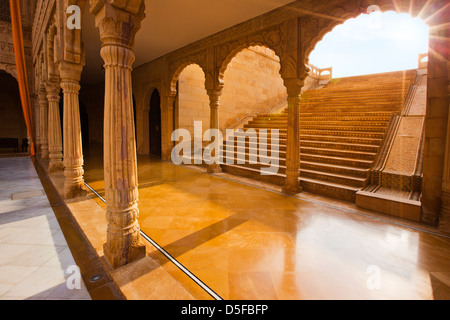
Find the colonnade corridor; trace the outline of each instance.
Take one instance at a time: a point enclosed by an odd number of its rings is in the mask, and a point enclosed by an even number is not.
[[[441,281],[450,276],[450,261],[442,258],[450,256],[450,238],[430,231],[425,227],[419,228],[389,220],[383,216],[371,216],[360,210],[335,206],[334,202],[317,201],[312,198],[297,198],[229,179],[227,174],[222,173],[213,175],[188,167],[179,166],[146,156],[138,156],[138,162],[140,226],[142,231],[175,259],[217,296],[212,296],[201,287],[179,279],[181,273],[178,267],[168,260],[163,260],[154,252],[146,251],[195,298],[250,299],[430,299],[442,298]],[[104,197],[102,146],[93,146],[85,160],[85,182]],[[99,198],[95,199],[102,212],[106,212],[106,205]]]

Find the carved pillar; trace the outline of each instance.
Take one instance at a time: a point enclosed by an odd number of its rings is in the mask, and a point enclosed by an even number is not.
[[[35,138],[36,136],[35,148],[36,154],[40,154],[41,152],[40,148],[41,144],[40,123],[40,110],[39,99],[39,95],[38,93],[33,95],[33,100],[34,104],[33,108],[34,112],[34,116],[33,117],[34,123],[33,127],[35,128]]]
[[[66,198],[72,198],[83,195],[87,192],[83,188],[84,184],[83,173],[84,175],[83,165],[84,161],[83,158],[81,129],[79,107],[79,98],[78,98],[80,87],[79,83],[81,76],[83,65],[79,64],[75,64],[63,61],[59,66],[61,81],[61,87],[63,90],[64,107],[63,118],[63,127],[64,137],[63,141],[64,151],[64,192]]]
[[[284,81],[287,89],[288,97],[288,122],[287,135],[286,158],[286,177],[285,184],[283,188],[283,192],[288,193],[297,193],[302,192],[302,187],[301,189],[299,180],[300,172],[300,99],[301,89],[303,85],[303,81],[296,79],[289,79]]]
[[[63,170],[62,153],[62,138],[61,133],[60,114],[59,107],[60,97],[59,95],[60,91],[58,81],[47,82],[48,117],[48,141],[49,157],[50,161],[48,171],[49,169],[49,173],[55,173]]]
[[[172,134],[175,128],[174,117],[174,111],[175,95],[169,95],[165,97],[165,105],[161,104],[161,118],[164,122],[162,125],[162,137],[161,135],[162,143],[162,160],[167,161],[171,161],[171,154],[174,144],[174,143],[171,139]]]
[[[99,29],[102,43],[101,55],[105,63],[104,150],[104,174],[108,224],[107,233],[107,241],[104,245],[104,256],[113,269],[118,268],[145,256],[145,247],[140,242],[140,228],[138,222],[138,184],[136,150],[132,94],[132,83],[131,72],[135,56],[132,49],[135,34],[140,29],[140,23],[144,16],[144,1],[130,1],[126,2],[110,1],[91,1],[91,12],[95,15],[96,25]]]
[[[42,160],[49,160],[48,139],[48,105],[45,88],[41,86],[38,96],[39,103],[40,109],[40,154]]]
[[[210,101],[210,129],[215,129],[220,131],[219,126],[219,115],[220,97],[222,93],[222,89],[211,89],[207,91]],[[208,166],[208,173],[219,173],[223,171],[217,159],[214,163]],[[219,148],[221,142],[215,139],[214,144],[214,150],[211,154],[212,157],[215,158]]]

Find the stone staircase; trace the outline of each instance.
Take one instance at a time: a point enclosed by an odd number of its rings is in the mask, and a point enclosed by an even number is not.
[[[300,124],[301,128],[301,163],[300,184],[304,191],[322,194],[346,200],[354,201],[356,192],[367,185],[371,167],[383,143],[392,115],[401,112],[409,87],[414,81],[416,70],[334,79],[321,89],[307,91],[302,95]],[[260,144],[250,144],[249,139],[241,140],[246,133],[238,131],[224,141],[235,146],[234,153],[226,154],[224,145],[222,164],[223,171],[280,185],[284,185],[286,165],[287,108],[280,114],[260,114],[245,125],[243,129],[247,134],[249,129],[253,129],[257,133],[267,131],[267,146]],[[279,142],[278,171],[275,175],[261,175],[261,168],[268,167],[267,163],[270,159],[270,142]],[[265,151],[268,157],[258,157],[258,162],[249,163],[251,153]],[[275,129],[280,131],[277,139],[270,132]],[[238,164],[237,158],[247,160],[242,164]]]

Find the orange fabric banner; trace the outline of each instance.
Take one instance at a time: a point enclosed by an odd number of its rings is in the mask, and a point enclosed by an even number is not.
[[[26,68],[23,35],[20,5],[20,0],[10,0],[11,21],[13,37],[17,76],[19,87],[22,108],[29,137],[31,140],[30,156],[35,156],[34,137],[33,124],[31,115],[31,108],[29,90]]]

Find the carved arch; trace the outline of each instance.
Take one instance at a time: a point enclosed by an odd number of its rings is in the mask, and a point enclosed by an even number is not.
[[[153,92],[156,88],[160,94],[161,96],[162,90],[161,85],[156,83],[151,83],[145,90],[145,91],[142,98],[143,100],[143,112],[149,112],[150,110],[150,100]],[[161,107],[163,107],[162,104]]]
[[[302,38],[305,63],[307,66],[309,56],[319,42],[323,39],[325,35],[333,30],[337,26],[349,19],[358,17],[361,14],[371,5],[377,5],[381,12],[392,11],[399,13],[407,13],[413,17],[422,17],[433,14],[433,9],[434,5],[429,5],[430,1],[421,0],[411,1],[403,1],[381,0],[376,1],[370,0],[364,0],[362,1],[348,1],[336,6],[323,10],[316,15],[313,14],[302,17],[302,23],[301,28],[303,31]],[[434,1],[439,2],[439,0]]]
[[[216,78],[214,82],[216,90],[224,86],[224,74],[229,64],[238,53],[247,48],[254,46],[262,46],[274,51],[280,61],[281,66],[279,74],[283,76],[285,69],[283,43],[285,40],[285,36],[281,27],[282,26],[278,26],[267,30],[226,43],[216,47],[215,50],[215,58]]]
[[[180,60],[172,64],[169,68],[172,71],[169,71],[169,86],[168,91],[169,89],[168,95],[173,96],[177,94],[176,84],[183,70],[190,65],[195,64],[201,68],[205,75],[205,88],[206,88],[208,76],[207,68],[205,66],[205,56],[207,55],[201,54],[190,56]]]
[[[2,70],[4,71],[15,78],[17,82],[17,71],[15,65],[3,63],[0,63],[0,70]]]

